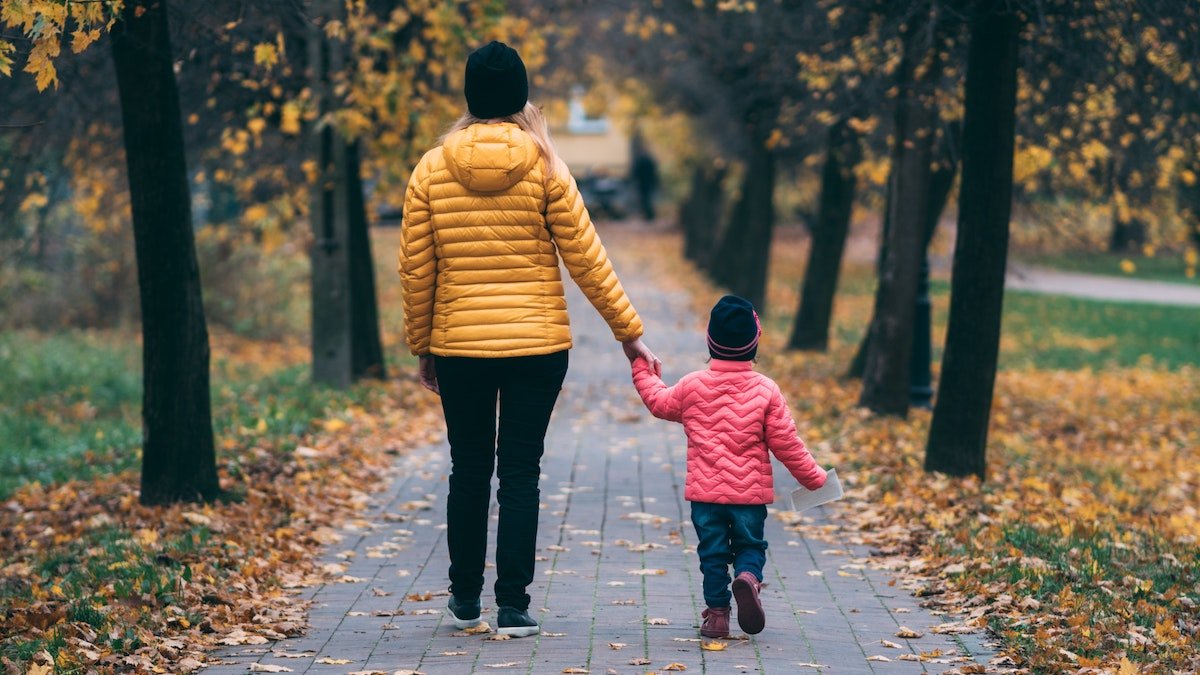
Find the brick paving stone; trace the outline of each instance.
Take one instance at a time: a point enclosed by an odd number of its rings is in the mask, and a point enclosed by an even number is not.
[[[204,671],[221,675],[248,672],[251,663],[284,665],[299,673],[393,672],[411,668],[430,675],[478,673],[559,673],[570,666],[593,673],[643,673],[681,662],[689,673],[895,673],[941,672],[955,665],[901,661],[898,656],[937,649],[986,661],[994,653],[986,635],[940,636],[927,631],[941,621],[899,588],[888,586],[885,573],[850,562],[870,555],[863,547],[805,540],[772,516],[767,521],[768,556],[763,597],[768,620],[766,630],[752,638],[727,641],[725,651],[701,651],[697,629],[703,602],[689,506],[683,498],[685,444],[681,426],[652,419],[632,389],[627,364],[605,325],[573,287],[569,298],[575,342],[569,375],[549,430],[543,468],[538,569],[530,589],[531,611],[543,624],[542,636],[502,641],[458,634],[445,612],[448,561],[443,528],[448,454],[444,446],[421,448],[399,459],[391,487],[374,497],[371,511],[326,552],[323,562],[345,563],[348,574],[364,581],[324,585],[299,596],[313,601],[308,635],[255,648],[233,647],[212,656],[223,662]],[[705,354],[688,298],[655,282],[652,271],[621,268],[619,247],[612,247],[626,287],[647,324],[647,341],[665,363],[668,382],[703,366]],[[488,566],[483,618],[494,626],[491,589],[495,569]],[[925,633],[921,639],[905,640],[893,635],[901,624]],[[307,659],[283,659],[270,651],[311,651]],[[495,505],[489,533],[489,559],[494,559]],[[818,524],[829,521],[821,508],[804,514]],[[321,658],[352,659],[345,666],[317,663]],[[665,570],[665,574],[633,574],[640,570]],[[866,660],[874,654],[890,658],[888,662]],[[430,601],[412,598],[429,591]],[[885,638],[903,648],[884,647]]]

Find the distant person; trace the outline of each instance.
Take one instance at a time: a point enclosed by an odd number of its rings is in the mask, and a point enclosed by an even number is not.
[[[766,505],[775,501],[769,454],[774,454],[804,487],[814,490],[825,484],[826,471],[817,465],[798,434],[789,408],[776,382],[752,370],[762,328],[751,303],[741,297],[726,295],[712,309],[706,333],[711,361],[708,369],[688,374],[673,386],[667,388],[653,365],[640,359],[633,361],[633,380],[641,398],[655,417],[682,423],[687,437],[687,468],[684,497],[691,503],[691,517],[696,530],[705,604],[700,632],[703,637],[718,638],[729,635],[731,599],[736,600],[738,625],[745,633],[756,634],[765,628],[765,616],[759,596],[767,546],[764,536]],[[729,566],[734,568],[731,593]]]
[[[659,178],[656,160],[643,148],[635,154],[632,167],[632,178],[638,195],[639,205],[645,221],[653,221],[655,217],[655,195],[658,188]]]
[[[492,475],[499,476],[495,595],[498,633],[516,638],[538,634],[541,626],[529,615],[527,586],[534,580],[540,467],[548,423],[567,370],[572,341],[559,260],[606,322],[630,360],[639,359],[658,373],[662,365],[641,340],[643,324],[620,284],[567,167],[555,152],[542,111],[529,102],[526,69],[516,50],[494,41],[467,57],[464,89],[468,110],[415,167],[406,192],[399,255],[407,345],[418,358],[420,383],[440,396],[447,427],[451,463],[447,512],[450,593],[448,608],[456,628],[468,628],[480,624]]]

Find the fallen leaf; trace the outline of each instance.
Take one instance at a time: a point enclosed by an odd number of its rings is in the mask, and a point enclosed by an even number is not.
[[[650,618],[645,622],[649,625],[670,625],[670,621],[665,618]]]
[[[903,646],[897,643],[884,639],[880,641],[883,646],[888,648],[903,649]]]
[[[664,569],[645,568],[631,571],[627,572],[632,575],[640,575],[644,576],[657,575],[664,575],[668,572]]]
[[[632,659],[628,662],[630,666],[631,665],[639,666],[643,665],[647,665],[651,663],[649,659],[641,657],[637,657]]]
[[[724,642],[715,640],[708,642],[701,641],[701,649],[708,651],[723,651],[727,649],[728,645]]]
[[[492,668],[496,669],[503,668],[511,668],[523,665],[523,662],[517,661],[510,662],[499,663],[489,664],[485,664],[485,668]]]
[[[681,663],[674,662],[669,664],[662,669],[665,671],[687,671],[687,666]]]
[[[332,665],[342,665],[352,663],[352,659],[335,658],[327,657],[323,657],[316,660],[316,663]]]
[[[628,645],[625,643],[611,642],[607,644],[609,645],[610,649],[615,650],[619,650],[623,648]]]
[[[878,655],[874,655],[872,656],[868,656],[867,659],[868,661],[885,662],[889,662],[892,660],[886,656]]]
[[[590,672],[588,669],[580,667],[567,667],[560,672],[567,674],[582,674],[586,675]]]
[[[469,635],[476,635],[488,633],[492,630],[487,621],[482,621],[475,626],[466,628],[461,631]]]
[[[923,637],[923,634],[910,628],[903,626],[901,626],[895,634],[898,637],[909,639],[914,639]]]
[[[252,672],[265,672],[272,673],[293,672],[293,669],[285,666],[271,664],[251,663],[248,669]]]

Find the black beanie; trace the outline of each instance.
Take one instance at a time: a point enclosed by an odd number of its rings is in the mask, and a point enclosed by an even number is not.
[[[735,295],[726,295],[719,300],[711,311],[707,332],[707,340],[710,355],[713,359],[735,361],[747,361],[755,359],[761,329],[758,317],[749,301]]]
[[[465,95],[470,113],[481,120],[505,117],[520,112],[528,101],[528,83],[525,65],[517,52],[502,42],[493,41],[487,45],[471,53],[467,60],[465,74]]]

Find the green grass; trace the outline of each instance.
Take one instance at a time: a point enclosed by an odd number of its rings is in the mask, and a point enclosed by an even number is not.
[[[0,335],[0,500],[9,496],[18,486],[35,481],[52,483],[137,467],[141,442],[141,404],[140,347],[128,334],[71,332],[49,335],[20,332]],[[218,448],[277,447],[289,450],[312,429],[312,421],[353,405],[367,405],[385,394],[381,385],[368,383],[343,392],[312,385],[306,364],[261,375],[231,367],[216,367],[212,384],[213,418]],[[237,478],[236,452],[217,452]],[[391,367],[410,368],[406,361]]]
[[[1197,308],[1105,302],[1010,291],[1005,298],[1002,332],[1017,344],[1002,354],[1001,367],[1009,368],[1031,366],[1039,368],[1066,369],[1121,367],[1148,364],[1172,368],[1185,365],[1200,366],[1200,312]]]
[[[1188,365],[1200,368],[1200,310],[1194,307],[1154,305],[1082,299],[1009,290],[1003,300],[1001,369],[1031,368],[1075,370],[1087,368],[1095,370],[1142,365],[1171,368]],[[948,319],[950,283],[944,278],[931,281],[931,294],[935,335],[941,335]],[[873,293],[873,278],[869,271],[848,270],[838,293],[846,295],[869,295]],[[866,326],[843,321],[833,323],[832,332],[839,343],[857,345]],[[767,328],[785,335],[792,331],[792,307],[788,314],[774,313]],[[934,362],[941,360],[942,345],[934,342]]]
[[[1187,264],[1183,253],[1157,255],[1153,257],[1146,257],[1138,253],[1122,254],[1083,251],[1066,253],[1021,255],[1014,256],[1017,262],[1054,269],[1074,272],[1173,282],[1184,284],[1200,285],[1200,273],[1195,274],[1190,279],[1187,275]],[[1129,261],[1135,266],[1132,273],[1125,272],[1121,267],[1122,261]]]
[[[0,499],[8,495],[16,486],[30,481],[54,482],[93,474],[99,464],[106,471],[127,467],[132,460],[132,450],[140,445],[140,356],[135,343],[110,340],[95,334],[74,332],[48,336],[26,333],[0,334]]]

